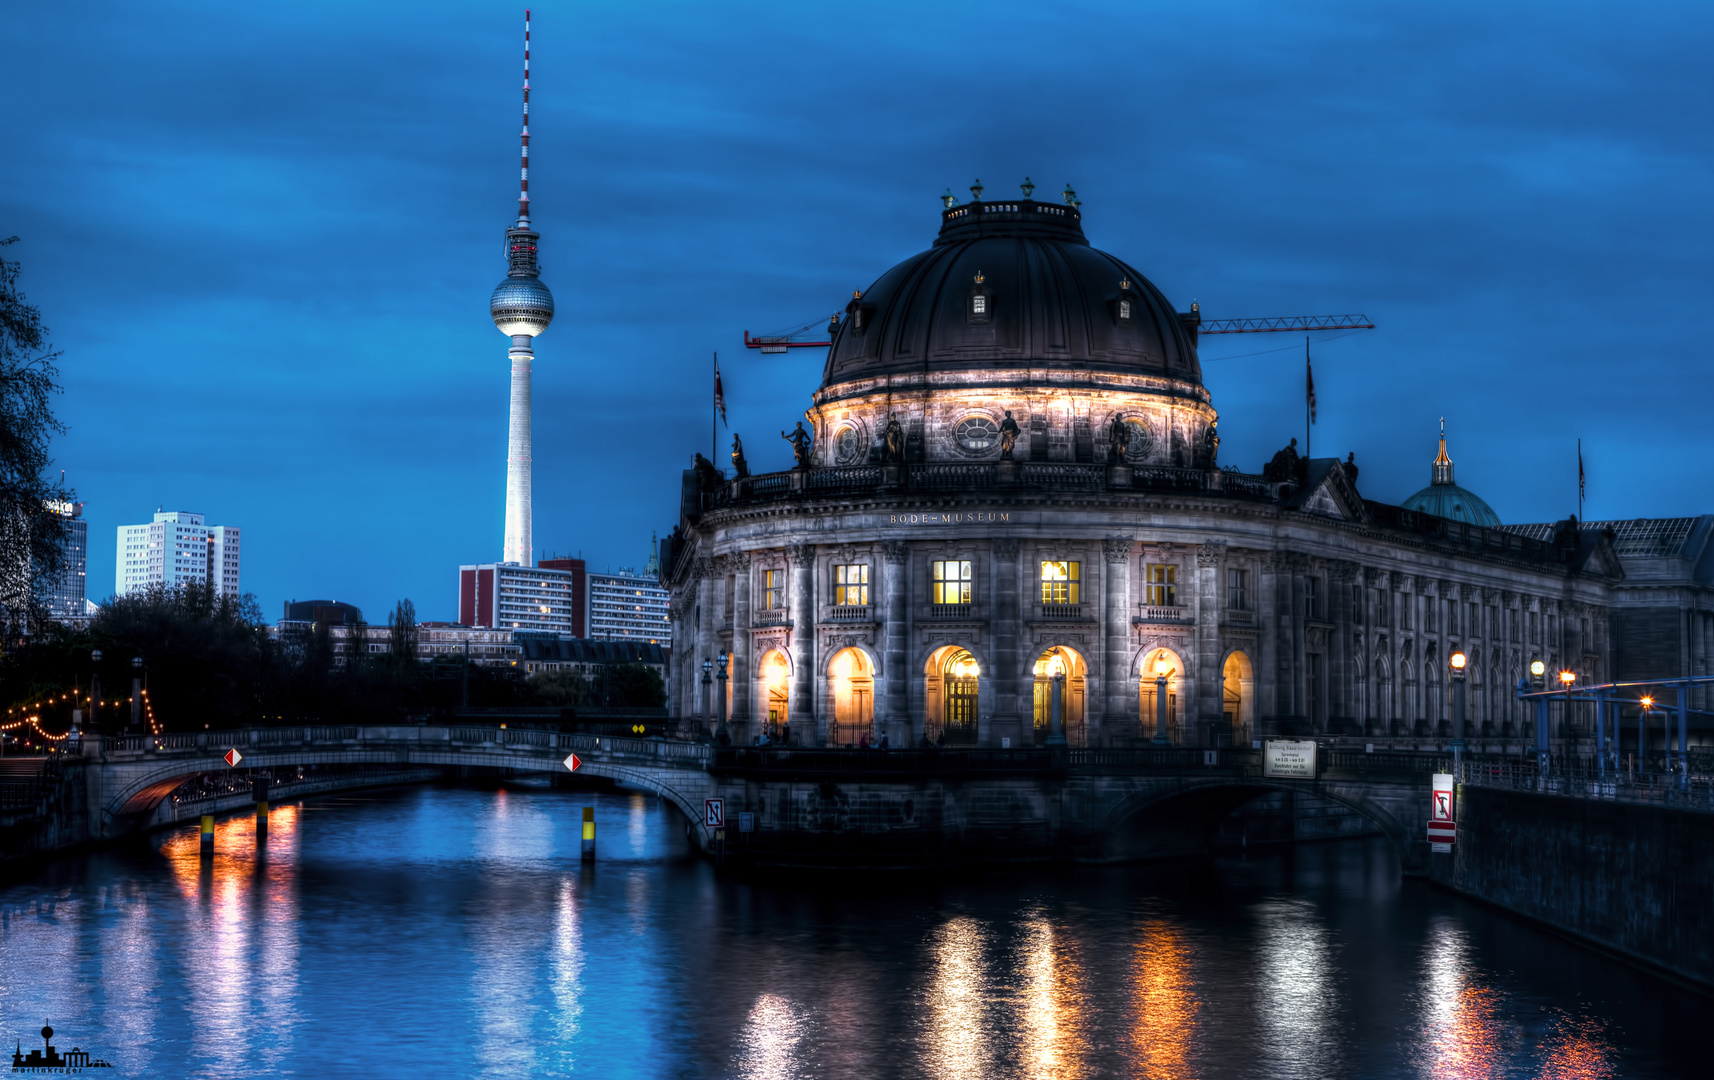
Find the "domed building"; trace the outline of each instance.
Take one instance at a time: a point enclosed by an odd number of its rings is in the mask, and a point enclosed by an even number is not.
[[[1293,443],[1256,474],[1219,462],[1218,417],[1197,358],[1199,311],[1180,311],[1135,266],[1088,243],[1080,203],[1035,201],[1027,184],[1018,200],[947,201],[933,246],[895,265],[851,299],[835,329],[822,381],[794,438],[798,467],[774,474],[722,473],[705,462],[685,474],[679,527],[662,547],[676,642],[669,708],[747,743],[761,736],[809,745],[948,743],[1014,749],[1049,740],[1057,714],[1071,745],[1224,744],[1279,733],[1437,733],[1449,718],[1445,660],[1455,647],[1471,655],[1471,729],[1502,738],[1524,719],[1511,690],[1533,659],[1605,673],[1607,590],[1620,573],[1610,547],[1581,533],[1540,539],[1500,530],[1485,504],[1463,492],[1465,516],[1363,499],[1350,461],[1299,458]]]
[[[1406,499],[1401,505],[1406,509],[1484,527],[1498,527],[1501,523],[1497,515],[1485,501],[1455,484],[1453,464],[1447,453],[1444,426],[1442,421],[1439,450],[1433,463],[1431,484]]]

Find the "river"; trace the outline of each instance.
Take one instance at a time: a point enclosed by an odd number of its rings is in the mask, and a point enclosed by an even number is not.
[[[110,1077],[931,1077],[1706,1077],[1710,1001],[1400,874],[1383,841],[1353,840],[1195,863],[899,875],[731,878],[690,853],[677,811],[645,795],[443,785],[359,792],[275,806],[266,845],[258,849],[250,816],[221,820],[212,861],[201,858],[194,825],[135,845],[64,858],[0,885],[0,1035],[30,1050],[47,1018],[60,1051],[75,1045],[115,1064]],[[596,807],[599,861],[579,865],[581,807]]]

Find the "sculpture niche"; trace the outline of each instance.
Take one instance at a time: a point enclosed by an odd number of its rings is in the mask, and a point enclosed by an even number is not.
[[[1109,463],[1116,466],[1125,464],[1127,451],[1131,434],[1130,428],[1121,415],[1114,413],[1109,430]]]
[[[898,464],[903,461],[904,451],[904,432],[895,415],[890,415],[884,432],[884,459],[886,464]]]
[[[1020,429],[1010,410],[1006,410],[1002,421],[999,426],[1001,460],[1012,460],[1015,445]]]

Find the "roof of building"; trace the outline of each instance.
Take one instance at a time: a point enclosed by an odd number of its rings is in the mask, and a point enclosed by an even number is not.
[[[1578,528],[1584,531],[1612,531],[1615,552],[1621,557],[1673,557],[1685,554],[1686,545],[1699,518],[1640,519],[1609,521],[1583,521]],[[1531,523],[1503,526],[1506,531],[1538,539],[1551,539],[1557,525],[1548,523]]]
[[[1501,523],[1499,517],[1482,498],[1454,483],[1453,463],[1447,453],[1443,418],[1438,453],[1431,466],[1431,484],[1407,498],[1400,505],[1406,509],[1485,527],[1498,527]]]
[[[1167,375],[1200,384],[1201,373],[1192,337],[1174,307],[1154,285],[1121,259],[1091,247],[1083,232],[1080,211],[1069,191],[1067,206],[1031,200],[978,201],[945,209],[938,239],[931,248],[899,263],[854,297],[829,351],[823,386],[863,377],[938,369],[999,368],[1059,368]],[[978,293],[985,299],[981,314],[971,307]]]

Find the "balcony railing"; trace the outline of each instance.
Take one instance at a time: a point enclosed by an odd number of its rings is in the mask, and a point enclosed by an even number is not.
[[[873,608],[869,605],[842,605],[833,607],[829,610],[828,621],[835,623],[863,623],[873,621]]]
[[[1137,617],[1134,621],[1138,623],[1183,623],[1193,621],[1187,609],[1179,606],[1139,604]]]
[[[788,609],[781,608],[761,609],[755,612],[752,618],[752,626],[757,627],[790,626],[791,621]]]
[[[1039,617],[1044,620],[1062,620],[1075,621],[1084,619],[1084,605],[1080,603],[1044,603],[1038,605]]]
[[[930,603],[929,608],[929,618],[938,620],[965,619],[973,618],[975,609],[973,603]]]

